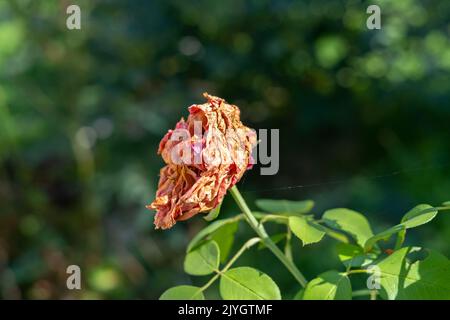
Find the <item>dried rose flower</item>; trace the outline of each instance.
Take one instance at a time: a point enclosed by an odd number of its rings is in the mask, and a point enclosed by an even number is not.
[[[156,198],[147,208],[157,210],[154,223],[157,228],[167,229],[171,227],[178,221],[185,220],[201,212],[207,212],[215,208],[222,200],[228,190],[240,180],[246,170],[252,167],[253,160],[251,153],[253,147],[256,143],[256,135],[253,130],[243,125],[240,119],[240,111],[237,106],[228,104],[223,99],[203,93],[208,102],[200,105],[193,105],[189,107],[189,116],[187,120],[181,119],[177,124],[174,130],[169,130],[160,143],[158,152],[166,164],[160,171],[160,178]]]

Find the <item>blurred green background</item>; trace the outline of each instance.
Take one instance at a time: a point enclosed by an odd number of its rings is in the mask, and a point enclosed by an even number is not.
[[[208,278],[185,276],[181,267],[187,242],[207,223],[199,216],[165,231],[153,230],[153,213],[144,207],[153,200],[162,161],[155,153],[160,139],[187,111],[189,104],[204,103],[200,93],[207,91],[241,107],[243,122],[254,128],[280,128],[280,170],[276,176],[260,176],[258,167],[248,172],[238,186],[251,206],[256,198],[314,199],[318,216],[329,207],[349,207],[367,215],[376,232],[396,223],[407,210],[419,203],[437,205],[450,198],[450,2],[445,0],[359,1],[318,0],[314,1],[263,0],[197,1],[174,0],[168,1],[55,1],[10,0],[0,2],[0,299],[96,298],[156,299],[168,287],[180,284],[203,284]],[[342,268],[334,253],[334,242],[330,240],[301,249],[299,240],[294,243],[297,264],[309,279],[330,268]],[[422,244],[450,256],[450,217],[443,213],[431,223],[408,233],[407,244]],[[289,297],[299,289],[287,271],[267,251],[251,249],[236,264],[250,264],[269,274]],[[78,264],[82,271],[82,290],[72,292],[66,288],[66,266]],[[66,29],[66,7],[78,3],[82,14],[82,30]],[[382,30],[366,29],[367,5],[379,4],[382,12]],[[239,212],[231,199],[226,198],[221,216],[230,216]],[[241,224],[233,250],[253,233]],[[215,286],[206,293],[209,298],[218,298]]]

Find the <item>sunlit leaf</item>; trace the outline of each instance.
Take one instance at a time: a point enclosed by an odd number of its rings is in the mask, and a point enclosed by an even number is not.
[[[304,291],[303,296],[303,300],[351,300],[352,294],[351,284],[349,279],[345,273],[340,273],[336,271],[332,270],[321,274],[316,278],[309,281]]]
[[[289,218],[289,227],[294,234],[302,241],[303,245],[307,245],[309,244],[318,242],[324,237],[325,233],[321,228],[321,226],[305,217],[299,217],[293,216]]]
[[[427,204],[420,204],[415,207],[406,213],[401,220],[401,224],[405,226],[406,229],[416,227],[427,223],[436,217],[438,211],[431,206]]]
[[[304,289],[300,289],[297,293],[293,298],[293,300],[303,300],[304,293]]]
[[[399,245],[403,242],[405,235],[407,229],[413,228],[427,223],[433,219],[437,215],[438,211],[433,207],[427,204],[420,204],[409,211],[402,217],[401,223],[375,235],[367,240],[364,247],[366,251],[369,251],[377,241],[383,240],[385,241],[389,240],[392,235],[399,233],[401,238],[398,241]]]
[[[193,275],[207,275],[212,273],[218,269],[220,261],[220,251],[219,247],[215,241],[209,241],[197,247],[186,255],[184,263],[184,269],[186,273]]]
[[[198,287],[187,285],[181,285],[179,286],[173,287],[167,290],[161,295],[159,299],[162,300],[204,300],[205,298],[203,294]]]
[[[381,285],[383,289],[380,293],[383,298],[388,299],[416,299],[420,300],[427,299],[434,299],[445,300],[450,299],[450,261],[444,256],[434,251],[415,247],[405,247],[393,253],[381,261],[377,264],[380,269],[381,275]],[[424,251],[419,254],[418,251]]]
[[[237,268],[231,269],[222,274],[220,282],[220,294],[224,300],[277,300],[281,299],[280,290],[274,281],[267,275],[255,269],[248,267],[239,267]]]
[[[368,265],[373,262],[377,255],[370,253],[365,253],[363,249],[359,246],[350,244],[342,243],[338,243],[336,247],[338,256],[341,262],[347,267],[363,267]]]
[[[366,242],[364,246],[365,251],[370,251],[372,248],[376,243],[377,242],[381,240],[386,241],[388,241],[392,235],[405,230],[405,226],[399,224],[375,235],[369,238]]]
[[[371,237],[373,236],[373,233],[369,223],[365,217],[361,214],[355,211],[343,208],[334,209],[328,210],[324,213],[323,218],[326,224],[333,228],[344,231],[350,234],[356,241],[359,246],[364,247],[365,242]]]

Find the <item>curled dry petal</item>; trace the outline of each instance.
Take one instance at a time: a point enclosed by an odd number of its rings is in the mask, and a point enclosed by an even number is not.
[[[251,168],[252,164],[251,151],[256,142],[256,135],[253,130],[243,125],[240,119],[240,111],[237,106],[228,104],[225,100],[205,93],[206,103],[189,107],[189,115],[186,121],[182,118],[176,125],[175,130],[169,130],[160,143],[158,151],[166,164],[161,170],[156,199],[147,208],[156,210],[155,223],[156,228],[166,229],[171,227],[178,221],[185,220],[201,212],[208,212],[217,206],[223,199],[228,189],[239,181],[247,169]]]

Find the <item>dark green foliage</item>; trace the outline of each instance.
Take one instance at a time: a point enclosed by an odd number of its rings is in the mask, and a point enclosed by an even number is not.
[[[287,228],[286,238],[285,259],[293,260],[290,233],[295,234],[302,241],[302,245],[317,246],[327,233],[322,224],[328,224],[338,233],[348,233],[355,244],[350,244],[347,238],[332,237],[343,242],[338,243],[336,252],[342,264],[342,271],[330,270],[320,274],[303,285],[294,297],[295,300],[349,300],[357,296],[365,296],[375,299],[379,296],[384,299],[450,299],[450,260],[441,254],[431,250],[417,247],[401,247],[407,233],[402,235],[402,242],[397,242],[395,250],[386,250],[387,255],[374,244],[378,241],[387,241],[392,234],[425,224],[432,220],[439,211],[450,210],[450,206],[434,207],[422,203],[409,211],[402,217],[401,228],[392,227],[374,236],[368,221],[362,214],[345,208],[332,209],[325,211],[321,220],[316,220],[311,216],[296,216],[294,212],[283,211],[278,215],[279,220],[264,220],[264,213],[258,214],[260,224],[269,221],[286,224]],[[224,300],[280,299],[282,295],[278,286],[268,275],[250,267],[241,267],[230,269],[240,256],[254,244],[265,239],[253,238],[246,242],[238,252],[220,269],[219,262],[221,241],[226,242],[226,238],[218,239],[218,244],[214,241],[206,241],[199,245],[191,244],[184,263],[185,271],[192,275],[204,275],[216,273],[204,286],[195,290],[191,288],[185,295],[186,286],[170,288],[163,293],[161,299],[182,297],[174,294],[182,291],[184,299],[197,299],[220,277],[220,295]],[[198,233],[203,237],[212,231],[216,232],[231,225],[228,219],[216,221]],[[365,274],[367,278],[366,285],[361,288],[354,289],[350,279],[356,274]],[[271,200],[258,200],[259,203],[276,203]],[[271,210],[266,216],[274,216]],[[375,282],[379,287],[371,285]],[[294,210],[297,206],[291,206]]]

